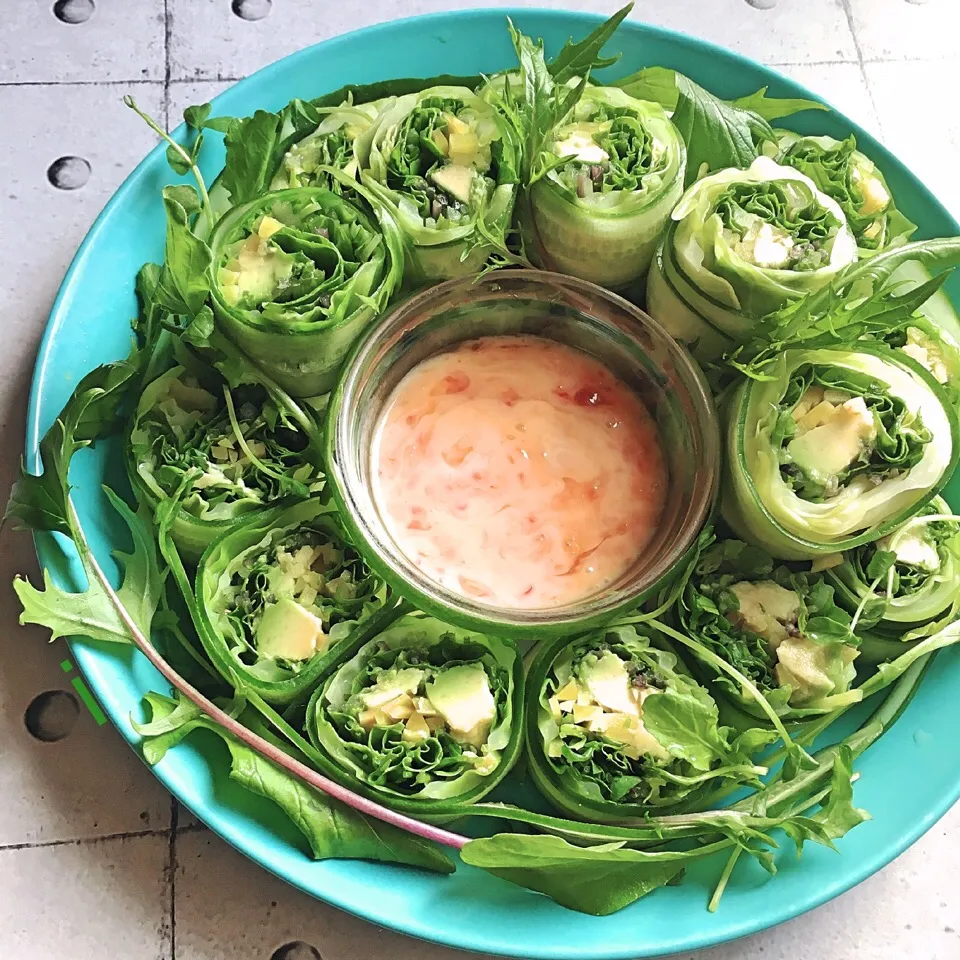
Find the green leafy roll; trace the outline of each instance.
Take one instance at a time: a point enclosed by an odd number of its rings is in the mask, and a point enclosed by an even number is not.
[[[685,151],[682,139],[660,105],[634,99],[620,89],[588,86],[572,111],[549,135],[541,162],[548,171],[531,185],[528,205],[538,256],[543,266],[615,289],[625,288],[644,278],[669,217],[683,191]]]
[[[694,567],[676,612],[682,627],[694,639],[749,678],[782,718],[798,718],[835,709],[859,700],[859,692],[850,689],[855,677],[854,661],[858,654],[849,614],[835,603],[833,588],[821,576],[793,572],[785,566],[775,566],[773,559],[760,549],[736,540],[726,540],[706,547]],[[744,692],[736,681],[704,658],[697,660],[699,672],[746,712],[765,720],[756,700]]]
[[[852,135],[841,142],[827,136],[801,136],[788,131],[777,131],[779,144],[778,162],[792,167],[809,177],[823,193],[838,201],[863,256],[906,242],[917,227],[897,210],[891,191],[882,173],[868,157],[856,148],[856,138]]]
[[[374,202],[367,205],[363,189],[333,167],[317,170],[349,187],[342,196],[327,189],[305,188],[275,191],[228,211],[218,223],[209,241],[213,254],[212,298],[215,314],[225,333],[250,355],[265,372],[294,397],[316,396],[330,389],[344,357],[359,334],[382,311],[401,282],[403,267],[403,247],[399,230],[391,214]]]
[[[358,177],[359,165],[355,150],[355,142],[376,121],[379,111],[379,102],[356,104],[345,103],[337,107],[321,110],[322,120],[314,131],[291,146],[284,155],[271,183],[271,190],[304,187],[323,187],[341,194],[345,184],[329,174],[329,168],[334,168],[354,179]]]
[[[363,182],[390,211],[401,228],[407,253],[406,280],[415,286],[470,274],[478,271],[495,247],[503,248],[512,213],[518,175],[518,149],[512,132],[492,106],[465,87],[437,86],[383,102],[376,122],[355,142]]]
[[[726,169],[695,182],[677,204],[647,281],[647,311],[677,338],[691,346],[697,358],[711,360],[739,342],[749,340],[761,318],[829,284],[843,268],[857,260],[856,242],[839,205],[803,174],[761,155],[747,170]]]
[[[685,671],[676,655],[651,645],[651,637],[628,626],[596,632],[571,642],[569,637],[552,641],[539,651],[527,675],[526,718],[529,768],[539,789],[558,810],[579,819],[608,823],[642,822],[646,814],[693,809],[723,782],[754,782],[761,769],[753,765],[749,754],[765,741],[734,740],[732,731],[720,725],[717,706],[710,694]]]
[[[892,639],[898,639],[933,622],[952,621],[960,608],[960,524],[944,499],[935,496],[923,510],[892,534],[823,561],[829,564],[823,576],[835,586],[838,602],[852,613],[858,613],[858,627],[871,628]]]
[[[198,628],[203,646],[215,666],[232,683],[239,681],[270,703],[286,704],[307,694],[340,653],[341,646],[354,630],[384,606],[387,591],[384,582],[369,571],[362,559],[346,540],[334,508],[315,498],[293,505],[279,507],[256,516],[224,533],[205,553],[196,572],[196,597],[200,620]]]
[[[762,380],[747,378],[726,397],[722,413],[727,449],[721,493],[721,510],[726,521],[740,536],[764,547],[776,558],[799,560],[843,551],[885,536],[917,513],[944,486],[958,458],[957,412],[933,376],[907,355],[881,344],[861,341],[851,348],[788,349],[763,368]]]
[[[405,616],[370,640],[328,677],[309,703],[306,721],[308,733],[315,746],[326,754],[350,784],[392,806],[427,816],[445,816],[454,804],[476,801],[500,782],[518,758],[522,736],[522,667],[520,655],[512,641],[471,633],[427,617]]]
[[[289,497],[305,498],[322,487],[323,475],[311,436],[260,386],[244,385],[231,390],[211,372],[203,382],[178,364],[156,378],[146,386],[135,409],[126,452],[128,470],[139,495],[155,509],[158,503],[173,496],[182,497],[170,532],[185,560],[194,564],[213,540],[244,517]]]

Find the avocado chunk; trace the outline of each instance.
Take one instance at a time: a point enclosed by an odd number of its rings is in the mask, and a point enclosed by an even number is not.
[[[404,694],[411,695],[416,694],[425,675],[423,670],[411,667],[386,671],[380,676],[376,685],[360,694],[367,709],[372,709],[384,706]]]
[[[590,695],[596,703],[610,711],[640,717],[639,700],[631,683],[624,663],[613,651],[607,650],[594,659],[584,661],[580,668],[580,676]]]
[[[838,652],[835,645],[818,644],[803,637],[792,637],[780,644],[777,650],[778,664],[775,671],[778,682],[782,687],[788,685],[792,688],[790,704],[801,704],[834,693],[836,683],[830,672],[841,668],[841,672],[850,665],[857,654],[856,648],[841,644]],[[839,657],[840,663],[834,662],[833,657]]]
[[[321,620],[290,598],[281,598],[275,603],[266,606],[256,631],[255,639],[258,652],[261,656],[273,659],[306,660],[325,649],[328,639],[323,631]]]
[[[455,164],[449,164],[431,171],[430,177],[436,185],[456,199],[464,203],[469,203],[471,186],[476,174],[472,167]]]
[[[798,422],[798,434],[786,445],[792,461],[811,477],[825,483],[836,477],[854,463],[865,449],[876,437],[876,427],[872,413],[859,396],[837,406],[825,400]],[[816,424],[803,432],[805,423]]]
[[[797,624],[800,610],[800,600],[796,592],[785,588],[772,581],[749,582],[744,580],[733,585],[730,590],[738,600],[739,610],[728,612],[728,619],[737,627],[748,630],[766,639],[773,650],[791,634],[788,626]]]
[[[277,291],[292,274],[294,258],[275,245],[255,234],[244,241],[237,252],[235,259],[219,271],[218,277],[224,298],[233,306],[242,301],[260,304],[273,298]]]
[[[490,689],[486,673],[479,664],[463,664],[441,671],[425,689],[425,694],[436,711],[443,719],[452,737],[459,741],[479,748],[485,743],[496,714],[496,704]]]

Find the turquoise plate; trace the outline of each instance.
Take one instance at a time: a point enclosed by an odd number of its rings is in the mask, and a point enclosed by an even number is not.
[[[210,827],[253,860],[312,895],[383,926],[460,948],[526,958],[639,958],[686,951],[740,937],[777,924],[833,898],[883,867],[929,829],[960,795],[960,649],[941,652],[903,718],[858,764],[857,802],[875,817],[840,842],[840,854],[808,846],[801,861],[785,850],[773,880],[758,867],[740,864],[716,914],[707,913],[706,904],[721,864],[710,862],[690,871],[682,885],[665,889],[611,917],[594,918],[571,912],[542,897],[463,865],[447,878],[368,862],[312,862],[292,829],[280,823],[269,803],[239,792],[227,778],[227,754],[213,735],[174,749],[154,770],[163,783]],[[130,318],[135,313],[134,276],[143,261],[162,259],[164,232],[160,187],[175,180],[159,146],[141,163],[112,198],[86,237],[63,282],[39,353],[31,397],[27,437],[28,467],[39,471],[38,442],[83,374],[98,364],[127,355]],[[547,50],[555,52],[569,36],[583,36],[599,22],[595,16],[558,11],[500,9],[435,15],[376,26],[322,43],[285,59],[236,84],[214,101],[214,113],[246,115],[258,108],[277,109],[294,97],[311,98],[351,82],[366,83],[386,78],[491,72],[514,62],[504,19],[509,12],[524,33],[545,38]],[[814,96],[807,90],[742,57],[686,36],[626,22],[608,47],[624,54],[610,78],[653,63],[675,67],[722,96],[733,98],[768,84],[774,97]],[[75,640],[73,654],[108,715],[131,745],[138,741],[129,723],[146,691],[166,688],[159,674],[137,652]],[[844,137],[854,131],[862,148],[880,164],[905,214],[920,225],[919,237],[959,234],[960,228],[928,190],[874,139],[836,112],[796,117],[795,129]],[[113,548],[128,546],[100,491],[100,484],[122,476],[118,445],[107,442],[78,458],[73,471],[76,503],[95,550],[104,562]],[[37,537],[39,558],[63,588],[80,589],[84,580],[74,553],[61,537]],[[209,144],[202,167],[210,181],[223,163],[222,148]],[[953,481],[950,500],[960,508],[960,483]],[[953,300],[960,303],[960,283],[953,281]]]

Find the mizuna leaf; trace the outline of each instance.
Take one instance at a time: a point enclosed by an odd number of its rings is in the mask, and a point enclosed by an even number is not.
[[[549,72],[558,84],[563,84],[572,78],[585,76],[588,72],[612,65],[620,59],[620,54],[609,58],[600,58],[600,51],[631,11],[634,5],[632,0],[597,28],[583,40],[575,43],[569,38],[560,53],[548,66]]]

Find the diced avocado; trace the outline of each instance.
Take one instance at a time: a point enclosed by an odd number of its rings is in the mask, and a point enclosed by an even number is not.
[[[669,755],[667,751],[645,727],[642,720],[638,717],[621,713],[604,713],[589,723],[589,729],[593,732],[601,733],[608,738],[624,746],[624,753],[633,760],[646,755],[666,759]],[[650,690],[651,694],[658,692]]]
[[[800,600],[796,592],[785,588],[772,581],[749,582],[745,581],[732,585],[731,592],[737,597],[739,609],[728,614],[728,618],[736,625],[765,638],[774,649],[790,635],[786,625],[797,624],[800,608]]]
[[[637,691],[632,685],[624,663],[614,652],[607,650],[598,657],[585,659],[579,669],[580,678],[595,702],[610,711],[628,714],[636,717],[640,716],[639,698]]]
[[[584,163],[599,164],[609,159],[607,152],[594,140],[595,134],[605,129],[605,125],[590,122],[573,125],[561,131],[553,146],[553,151],[557,156],[575,158]]]
[[[412,667],[408,667],[397,670],[386,671],[379,679],[376,685],[363,692],[362,699],[368,709],[378,708],[398,698],[403,694],[415,695],[424,677],[424,670]]]
[[[478,138],[474,132],[469,131],[461,133],[449,133],[448,138],[449,147],[448,154],[453,163],[465,166],[471,165],[477,157],[480,146]]]
[[[469,203],[471,187],[476,173],[472,167],[453,164],[437,168],[429,175],[436,185],[463,203]]]
[[[284,224],[269,215],[265,215],[261,220],[257,230],[258,235],[263,239],[267,239],[284,228]]]
[[[430,729],[425,719],[419,713],[415,712],[407,718],[402,736],[402,739],[406,742],[413,742],[428,738],[431,734]]]
[[[844,555],[841,553],[831,553],[813,559],[811,563],[811,572],[816,573],[831,569],[844,563]]]
[[[238,252],[235,261],[227,266],[238,275],[236,284],[222,291],[230,298],[235,297],[237,301],[248,297],[258,303],[272,299],[281,283],[290,277],[294,259],[274,245],[270,244],[256,236],[252,236],[245,241]]]
[[[261,656],[274,659],[281,658],[289,660],[307,660],[324,647],[327,639],[323,631],[321,620],[290,598],[281,598],[275,603],[266,606],[256,631],[256,647]]]
[[[867,445],[876,438],[876,429],[873,414],[866,406],[862,398],[856,397],[839,406],[834,406],[825,401],[805,416],[798,424],[798,435],[791,440],[786,449],[793,462],[813,478],[826,481],[837,476],[855,461]],[[818,425],[804,431],[801,430],[815,414]],[[828,406],[832,408],[832,412],[820,409]]]
[[[485,672],[479,664],[462,664],[442,671],[425,687],[425,693],[436,711],[444,720],[451,735],[458,741],[480,747],[485,743],[496,714],[496,704]]]
[[[202,387],[187,384],[178,379],[172,378],[169,382],[167,388],[168,395],[173,398],[181,409],[191,411],[211,412],[217,408],[217,398]]]
[[[791,637],[780,644],[777,650],[778,663],[775,672],[779,684],[792,686],[790,704],[800,704],[834,693],[835,682],[830,675],[830,657],[839,655],[832,645],[819,644],[802,637]],[[857,654],[856,648],[843,646],[839,654],[844,666],[850,665]]]

